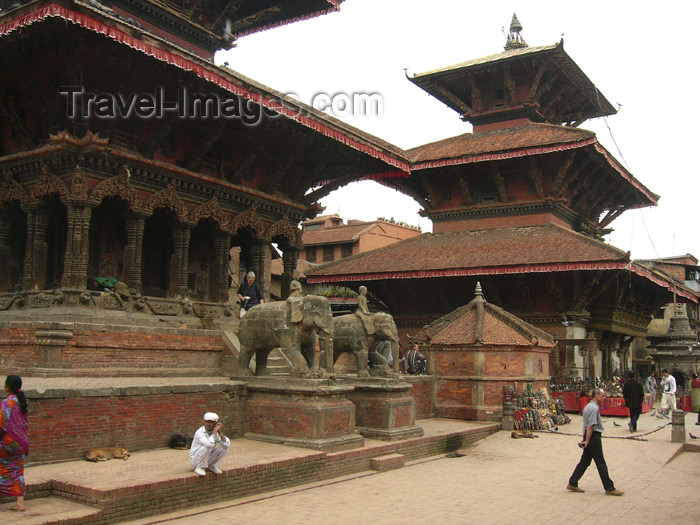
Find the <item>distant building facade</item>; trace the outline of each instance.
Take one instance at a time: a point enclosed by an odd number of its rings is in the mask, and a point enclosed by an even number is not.
[[[348,220],[346,224],[341,217],[335,214],[321,216],[302,222],[302,242],[305,248],[299,252],[299,259],[311,263],[320,264],[330,262],[361,253],[384,247],[407,238],[415,237],[421,234],[420,228],[397,222],[380,218],[375,221]]]

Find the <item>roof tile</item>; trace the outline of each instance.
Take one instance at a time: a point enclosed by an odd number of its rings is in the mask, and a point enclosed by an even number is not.
[[[617,248],[557,225],[502,228],[473,231],[464,231],[434,234],[427,233],[378,249],[319,266],[306,272],[309,277],[342,275],[480,268],[616,261],[628,261],[628,254]]]

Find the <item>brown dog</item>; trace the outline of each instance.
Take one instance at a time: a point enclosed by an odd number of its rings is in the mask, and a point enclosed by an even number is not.
[[[110,460],[111,458],[127,460],[130,455],[129,451],[125,448],[121,447],[99,447],[88,450],[85,455],[85,460],[94,462]]]
[[[511,437],[515,439],[524,438],[538,438],[539,436],[534,435],[531,431],[527,430],[516,430],[511,433]]]

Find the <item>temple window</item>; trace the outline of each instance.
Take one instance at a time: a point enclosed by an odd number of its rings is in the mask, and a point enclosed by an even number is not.
[[[343,258],[348,257],[352,255],[352,246],[351,244],[341,245],[341,258]]]
[[[325,246],[323,249],[323,261],[326,262],[333,261],[334,259],[334,248],[331,244],[331,246]]]
[[[316,247],[307,247],[306,250],[306,260],[309,262],[316,262],[316,256],[317,258],[316,251]]]

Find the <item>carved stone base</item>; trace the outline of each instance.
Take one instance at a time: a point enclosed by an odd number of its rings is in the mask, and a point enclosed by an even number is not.
[[[348,397],[356,407],[356,424],[360,433],[366,438],[389,441],[422,436],[424,432],[422,428],[415,425],[415,403],[410,394],[412,384],[398,378],[344,378],[344,383],[355,387]]]
[[[364,445],[364,439],[355,429],[355,406],[348,400],[348,396],[353,390],[352,386],[325,379],[299,379],[266,377],[236,378],[245,381],[248,397],[246,405],[246,438],[260,440],[325,451],[334,451],[360,447]]]

